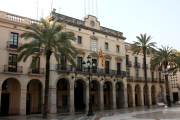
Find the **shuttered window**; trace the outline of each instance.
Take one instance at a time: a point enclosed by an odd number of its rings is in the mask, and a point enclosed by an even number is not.
[[[92,51],[97,51],[97,41],[95,40],[91,40]]]

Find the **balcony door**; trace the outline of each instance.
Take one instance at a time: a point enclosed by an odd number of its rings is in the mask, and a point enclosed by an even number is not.
[[[9,54],[8,68],[8,72],[17,72],[17,55],[15,54]]]
[[[40,63],[40,59],[39,56],[33,64],[32,67],[32,73],[40,74],[39,73],[39,67]],[[34,57],[33,58],[34,60]]]
[[[108,74],[109,74],[109,61],[105,61],[105,73]]]
[[[67,64],[65,56],[62,56],[61,59],[61,64],[60,62],[61,66],[61,70],[66,70],[66,66]]]
[[[97,73],[97,59],[92,59],[92,62],[93,63],[96,63],[95,64],[95,66],[93,66],[93,64],[92,65],[92,71],[93,73]]]
[[[18,45],[18,34],[16,33],[12,33],[11,31],[10,40],[10,48],[14,48],[17,49]]]
[[[77,69],[78,71],[82,71],[82,57],[77,57]]]
[[[137,59],[137,57],[135,57],[135,66],[138,66]]]
[[[139,71],[137,69],[136,71],[136,79],[137,81],[139,77],[139,73],[138,75]]]
[[[126,55],[126,65],[130,65],[129,64],[128,60],[129,62],[128,58],[128,55]]]
[[[121,73],[121,63],[117,63],[117,74],[120,75]]]

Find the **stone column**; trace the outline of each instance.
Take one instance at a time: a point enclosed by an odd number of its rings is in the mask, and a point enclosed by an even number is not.
[[[116,90],[114,86],[113,87],[112,92],[112,96],[110,93],[110,99],[111,109],[116,109]]]
[[[75,111],[74,104],[74,88],[70,88],[69,95],[69,112],[73,113]]]
[[[26,97],[27,89],[21,89],[20,92],[20,97],[19,106],[20,104],[19,110],[19,114],[22,115],[26,115]]]
[[[142,90],[140,93],[140,105],[143,106],[144,106],[144,95]]]
[[[127,108],[128,107],[127,94],[127,88],[125,88],[124,93],[124,108]]]
[[[103,89],[100,89],[100,110],[104,110],[104,93]]]
[[[135,89],[133,87],[132,90],[133,88],[132,93],[132,104],[134,108],[136,106],[135,101]]]
[[[42,95],[41,93],[42,100],[42,104],[44,104],[44,94],[45,90],[43,88],[41,91]]]
[[[56,88],[49,88],[49,92],[48,103],[48,112],[51,113],[57,113],[57,92]]]
[[[159,101],[159,96],[158,98],[159,91],[156,90],[155,93],[155,103],[157,104]]]
[[[89,89],[85,89],[84,92],[85,90],[84,100],[86,101],[84,101],[86,105],[86,112],[90,111],[89,110]],[[88,85],[88,87],[89,87],[89,86]]]
[[[152,105],[152,101],[151,92],[150,90],[148,94],[149,98],[149,105]]]

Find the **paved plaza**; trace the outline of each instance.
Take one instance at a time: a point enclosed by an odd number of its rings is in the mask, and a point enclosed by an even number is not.
[[[163,108],[165,107],[158,108],[154,106],[150,107],[152,108],[147,109],[146,106],[142,106],[138,107],[122,109],[108,110],[98,111],[94,111],[94,116],[87,117],[86,114],[82,114],[81,112],[77,112],[74,114],[65,113],[57,114],[50,114],[48,115],[48,119],[42,119],[42,118],[41,114],[34,114],[23,116],[8,116],[0,117],[0,120],[132,120],[171,120],[180,120],[180,106],[174,106],[171,108]]]

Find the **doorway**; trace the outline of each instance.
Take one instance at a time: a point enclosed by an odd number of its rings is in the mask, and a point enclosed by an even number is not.
[[[135,94],[135,103],[137,107],[138,105],[137,94]]]
[[[8,115],[9,113],[9,94],[2,94],[1,99],[1,115]]]
[[[26,97],[26,114],[30,114],[30,94],[27,94]]]

